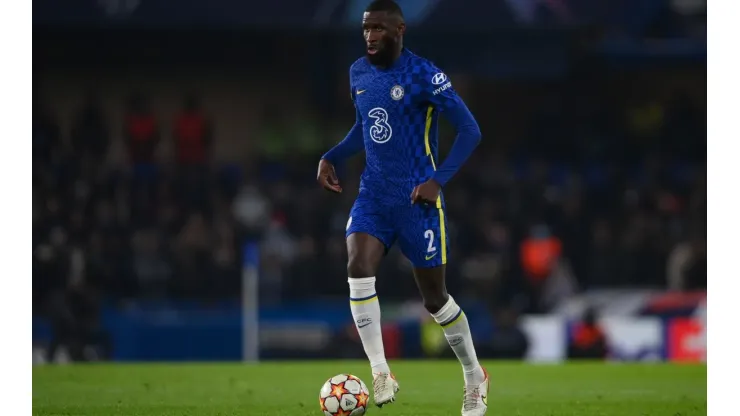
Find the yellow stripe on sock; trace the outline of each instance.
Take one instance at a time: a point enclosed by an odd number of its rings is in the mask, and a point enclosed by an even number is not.
[[[458,316],[450,322],[442,324],[440,325],[444,328],[447,328],[452,326],[456,324],[465,316],[464,311],[463,313],[461,309],[460,312]]]
[[[366,304],[371,302],[378,301],[378,298],[377,293],[370,296],[363,298],[350,298],[350,303],[354,305]]]

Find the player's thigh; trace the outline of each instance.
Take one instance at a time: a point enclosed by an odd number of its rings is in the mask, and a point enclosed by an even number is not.
[[[395,232],[392,225],[387,219],[387,215],[376,205],[357,201],[351,211],[346,230],[346,235],[348,255],[348,272],[350,277],[369,277],[374,276],[381,259],[395,241]]]
[[[425,205],[417,204],[407,208],[403,214],[396,217],[399,245],[403,253],[411,262],[415,268],[431,268],[446,264],[449,245],[449,239],[447,235],[447,225],[445,212],[443,207],[432,205]]]

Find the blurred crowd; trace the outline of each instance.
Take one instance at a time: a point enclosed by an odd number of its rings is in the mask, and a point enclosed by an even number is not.
[[[115,118],[101,109],[100,98],[91,93],[66,113],[40,98],[33,103],[33,276],[35,313],[91,307],[102,299],[124,302],[139,299],[195,299],[209,302],[240,297],[243,244],[257,240],[261,247],[260,301],[267,304],[346,295],[345,226],[363,164],[361,155],[338,169],[346,192],[341,197],[324,192],[315,185],[315,171],[319,156],[343,136],[354,120],[349,102],[338,112],[301,111],[268,104],[250,126],[250,151],[225,157],[214,155],[214,146],[242,138],[224,137],[220,113],[195,95],[184,97],[173,117],[165,117],[150,106],[157,94],[132,94]],[[477,84],[475,79],[452,76],[482,127],[484,139],[474,156],[445,189],[451,240],[447,285],[456,296],[507,306],[523,312],[543,312],[567,296],[595,287],[652,287],[682,290],[706,287],[706,110],[704,102],[680,87],[627,89],[609,78],[546,85],[536,90],[521,85]],[[392,249],[377,276],[383,299],[403,301],[417,297],[408,262]],[[445,123],[441,127],[442,152],[450,146],[455,133]],[[111,162],[112,147],[123,148],[124,163]],[[159,150],[164,145],[173,149],[166,158]],[[273,92],[273,102],[286,97]]]

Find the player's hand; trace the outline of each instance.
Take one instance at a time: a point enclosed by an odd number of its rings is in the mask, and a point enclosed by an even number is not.
[[[439,196],[441,189],[441,187],[434,179],[430,179],[425,182],[421,184],[416,186],[412,192],[411,196],[411,200],[412,204],[419,203],[436,203],[436,201]]]
[[[318,183],[325,189],[332,192],[337,193],[341,193],[342,189],[339,183],[335,170],[334,166],[328,161],[324,159],[321,159],[319,164],[317,178]]]

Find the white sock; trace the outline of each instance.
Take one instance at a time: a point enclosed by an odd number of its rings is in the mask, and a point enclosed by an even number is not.
[[[458,358],[463,368],[464,376],[466,385],[474,385],[476,386],[484,381],[485,377],[483,370],[478,361],[473,342],[467,318],[460,307],[456,303],[451,295],[446,304],[436,313],[432,315],[436,322],[442,326],[446,339]]]
[[[365,351],[371,365],[373,374],[381,372],[386,373],[390,372],[385,356],[382,337],[381,322],[381,315],[378,298],[375,288],[376,277],[368,277],[364,278],[348,278],[350,293],[350,305],[353,317]]]

